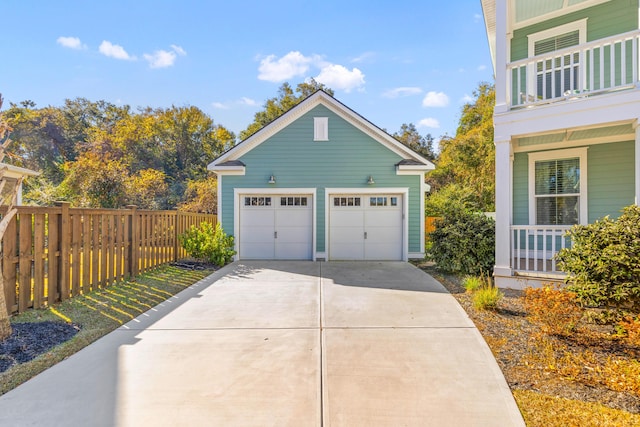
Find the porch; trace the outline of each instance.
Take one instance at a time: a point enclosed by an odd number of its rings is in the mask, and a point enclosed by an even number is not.
[[[635,30],[630,32],[577,45],[513,62],[507,65],[506,84],[508,103],[511,109],[521,108],[587,97],[627,89],[636,88],[639,82],[639,60],[640,30]]]

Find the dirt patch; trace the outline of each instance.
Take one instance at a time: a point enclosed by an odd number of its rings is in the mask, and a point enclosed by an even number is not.
[[[0,373],[5,371],[15,364],[23,363],[29,361],[42,354],[54,347],[70,339],[81,329],[76,325],[60,322],[47,321],[42,322],[16,323],[12,325],[12,335],[6,339],[0,342]]]

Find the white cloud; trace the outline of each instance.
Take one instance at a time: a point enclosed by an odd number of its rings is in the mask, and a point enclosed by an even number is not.
[[[482,20],[482,15],[477,13],[475,15],[474,13],[473,19],[474,17],[474,22],[478,23],[479,22]]]
[[[259,104],[257,101],[247,97],[242,97],[240,101],[240,104],[250,106],[258,106]]]
[[[485,65],[481,65],[477,67],[478,72],[479,71],[482,71],[486,70],[487,66]]]
[[[223,103],[217,102],[212,102],[212,107],[218,109],[229,109],[229,106]]]
[[[103,40],[99,47],[99,52],[108,57],[111,57],[116,59],[125,60],[136,60],[135,56],[130,56],[121,45],[113,44],[110,41]]]
[[[423,107],[446,107],[449,103],[449,97],[445,93],[441,92],[431,91],[427,93],[422,102]]]
[[[319,75],[315,79],[316,81],[326,85],[331,88],[343,90],[347,93],[354,89],[360,89],[365,83],[365,76],[357,67],[350,70],[341,65],[335,64],[329,64],[322,68]]]
[[[440,127],[440,124],[438,120],[434,118],[424,118],[418,122],[418,127],[423,127],[432,128],[436,129]]]
[[[144,59],[149,63],[150,68],[164,68],[168,67],[173,66],[177,58],[177,55],[184,56],[186,55],[186,51],[182,47],[175,45],[171,45],[172,51],[160,50],[155,51],[153,54],[143,54]]]
[[[388,98],[395,98],[408,96],[415,95],[422,93],[422,89],[418,87],[398,87],[384,92],[382,96]]]
[[[170,46],[172,50],[181,56],[186,56],[186,51],[180,46],[173,44],[170,45]]]
[[[85,44],[81,43],[80,39],[76,37],[67,37],[61,36],[55,41],[59,44],[64,47],[72,49],[79,50],[86,49],[87,47]]]
[[[467,94],[465,94],[461,100],[462,103],[470,103],[474,101],[474,98],[471,96]]]
[[[357,63],[368,62],[374,58],[376,54],[373,52],[365,52],[360,55],[356,57],[351,60],[352,63]]]
[[[274,55],[270,55],[260,61],[258,79],[273,82],[281,82],[292,78],[298,76],[304,75],[308,71],[310,63],[320,58],[316,56],[307,57],[297,51],[292,51],[279,59]]]

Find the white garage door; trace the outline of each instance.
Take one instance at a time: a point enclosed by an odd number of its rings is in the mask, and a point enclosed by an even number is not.
[[[402,195],[392,194],[374,195],[330,195],[329,248],[329,257],[333,260],[403,260],[402,245],[403,240],[402,213]]]
[[[293,260],[308,260],[312,258],[312,197],[308,195],[242,195],[240,199],[240,219],[239,254],[241,259],[270,259]]]

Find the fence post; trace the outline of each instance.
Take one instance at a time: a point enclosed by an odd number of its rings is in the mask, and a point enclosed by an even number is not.
[[[59,229],[60,251],[58,271],[59,279],[59,284],[60,300],[63,301],[70,298],[70,285],[69,281],[70,273],[70,261],[69,257],[71,248],[70,229],[70,220],[69,211],[70,203],[66,202],[56,202],[56,206],[61,207],[61,213],[58,225]]]
[[[178,261],[179,259],[179,255],[180,247],[179,236],[182,232],[181,221],[181,213],[178,209],[176,212],[176,221],[174,229],[175,229],[174,244],[174,261]]]
[[[128,267],[132,277],[136,277],[139,273],[139,262],[140,242],[139,227],[137,215],[137,205],[128,205],[126,206],[130,211],[130,224],[129,228],[130,236],[126,236],[130,245],[129,248],[129,256],[130,264]]]

